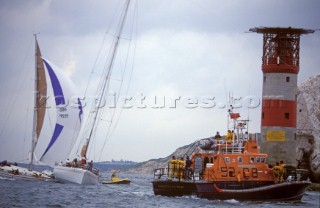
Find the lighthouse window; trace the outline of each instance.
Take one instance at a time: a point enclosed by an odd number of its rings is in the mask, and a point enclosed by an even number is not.
[[[286,77],[286,82],[290,82],[290,77]]]
[[[289,113],[285,113],[285,119],[289,119]]]

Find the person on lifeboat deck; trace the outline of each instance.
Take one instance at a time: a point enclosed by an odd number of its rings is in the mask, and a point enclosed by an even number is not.
[[[232,134],[231,130],[228,130],[228,132],[226,136],[225,135],[225,140],[227,143],[231,143],[232,141]]]
[[[221,136],[219,132],[220,131],[217,131],[215,137],[214,136],[215,140],[221,140]]]
[[[286,167],[285,163],[281,160],[279,166],[279,173],[280,179],[279,177],[280,183],[284,182],[284,180],[286,172]]]
[[[184,178],[185,172],[185,162],[183,157],[179,157],[181,158],[178,160],[178,166],[179,170],[178,171],[178,178],[180,179]]]
[[[178,160],[177,160],[175,156],[172,156],[172,159],[169,161],[170,165],[170,178],[172,179],[176,177],[177,167]]]
[[[192,162],[193,164],[192,160],[190,160],[189,156],[186,157],[185,168],[185,174],[186,172],[185,179],[187,180],[191,179],[192,170],[191,168]]]
[[[279,176],[280,178],[280,166],[278,161],[276,164],[272,169],[274,173],[274,182],[275,184],[279,183],[279,178],[280,180]]]

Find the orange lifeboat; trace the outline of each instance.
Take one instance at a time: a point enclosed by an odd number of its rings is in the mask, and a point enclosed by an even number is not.
[[[259,152],[258,143],[258,135],[252,134],[238,134],[232,138],[232,143],[221,140],[212,142],[204,148],[201,146],[196,147],[191,155],[192,164],[188,171],[184,168],[179,168],[177,175],[184,177],[170,177],[170,164],[165,168],[159,168],[154,170],[153,190],[155,195],[172,196],[195,195],[202,198],[213,199],[261,200],[269,200],[283,201],[300,200],[311,183],[305,180],[303,181],[291,180],[295,178],[294,174],[284,176],[287,180],[281,183],[275,183],[277,177],[267,163],[267,159],[268,155]],[[241,130],[247,124],[241,121],[241,125],[239,125],[237,131]],[[235,115],[233,120],[237,121],[237,115]],[[214,139],[210,138],[211,142]]]

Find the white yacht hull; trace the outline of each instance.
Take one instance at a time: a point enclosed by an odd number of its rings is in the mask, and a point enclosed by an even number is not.
[[[70,182],[79,184],[84,185],[94,185],[99,183],[98,179],[98,175],[95,174],[89,171],[81,168],[68,167],[62,166],[55,166],[54,169],[54,175],[56,180],[62,182]]]
[[[32,180],[52,180],[52,176],[46,175],[43,171],[42,173],[37,171],[32,170],[28,170],[27,168],[11,165],[12,166],[0,166],[0,177],[2,177],[12,179]]]

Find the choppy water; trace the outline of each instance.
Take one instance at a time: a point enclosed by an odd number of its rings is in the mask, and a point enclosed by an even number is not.
[[[217,200],[210,201],[205,199],[200,199],[196,197],[172,197],[154,196],[151,181],[153,176],[146,174],[141,175],[137,174],[121,174],[121,177],[129,177],[133,181],[128,185],[123,184],[115,185],[107,185],[101,184],[97,185],[83,186],[75,184],[65,184],[50,182],[36,182],[12,180],[0,178],[0,207],[89,207],[128,207],[132,208],[139,207],[163,207],[167,208],[194,207],[272,207],[320,207],[320,192],[307,192],[303,198],[301,203],[282,203],[260,202],[241,202],[234,200],[227,200],[223,201]],[[107,173],[102,174],[106,175]]]

